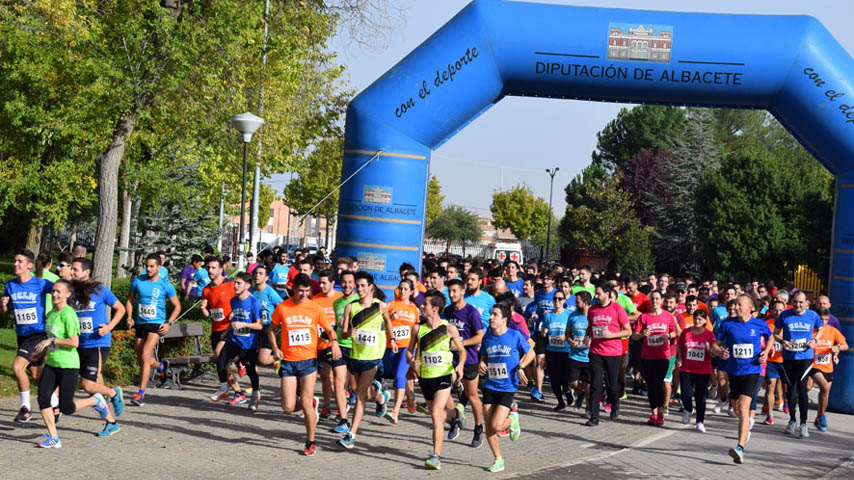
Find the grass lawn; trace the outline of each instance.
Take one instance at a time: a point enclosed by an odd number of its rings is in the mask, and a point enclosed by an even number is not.
[[[0,330],[0,397],[16,396],[19,394],[16,381],[11,366],[17,351],[17,339],[14,329],[9,329],[5,328]],[[31,382],[31,391],[34,396],[38,388],[35,384]]]

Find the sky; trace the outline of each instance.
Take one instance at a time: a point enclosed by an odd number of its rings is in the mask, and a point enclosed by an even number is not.
[[[544,169],[560,167],[554,178],[553,209],[559,218],[565,210],[564,187],[590,163],[596,144],[596,134],[627,105],[570,100],[506,97],[432,153],[431,172],[438,178],[445,196],[444,203],[463,206],[482,216],[490,216],[489,208],[494,191],[524,182],[540,197],[549,200],[549,176]],[[339,54],[338,62],[348,66],[351,87],[359,93],[449,20],[470,1],[466,0],[391,0],[399,9],[397,21],[387,40],[376,45],[364,46],[352,42],[346,33],[336,36],[329,46]],[[718,0],[714,2],[689,0],[650,0],[642,1],[610,0],[540,1],[544,3],[615,8],[745,14],[810,15],[819,19],[849,53],[854,52],[854,31],[850,28],[854,15],[854,0]],[[284,183],[274,183],[280,189]]]

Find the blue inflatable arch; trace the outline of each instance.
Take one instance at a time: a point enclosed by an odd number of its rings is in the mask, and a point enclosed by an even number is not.
[[[341,190],[336,255],[358,258],[360,270],[371,271],[380,287],[389,292],[399,281],[398,268],[403,261],[420,266],[430,152],[506,95],[603,101],[768,109],[837,179],[830,287],[834,313],[841,320],[845,337],[854,345],[854,61],[820,22],[811,17],[707,14],[576,7],[492,0],[475,0],[353,100],[348,108],[342,178],[354,177]],[[829,408],[854,414],[854,355],[845,353],[838,366]]]

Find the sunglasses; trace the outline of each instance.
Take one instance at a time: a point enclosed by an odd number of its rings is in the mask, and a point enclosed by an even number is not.
[[[71,267],[70,266],[70,264],[62,263],[58,263],[57,266],[59,268]]]
[[[556,301],[565,300],[565,297],[554,297],[555,302]]]

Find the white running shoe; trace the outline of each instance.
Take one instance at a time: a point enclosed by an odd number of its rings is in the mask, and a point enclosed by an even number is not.
[[[800,438],[809,438],[808,426],[806,422],[800,424]]]
[[[731,417],[736,417],[736,413],[732,407],[729,407],[728,411],[727,409],[727,414]]]
[[[785,430],[785,433],[792,435],[794,434],[797,427],[797,423],[795,421],[791,420],[790,420]]]
[[[703,423],[701,422],[700,422],[696,424],[696,430],[701,433],[705,433],[706,431],[706,430]]]
[[[223,387],[219,387],[211,396],[210,394],[210,399],[215,402],[226,399],[229,397],[228,393],[228,389]]]

